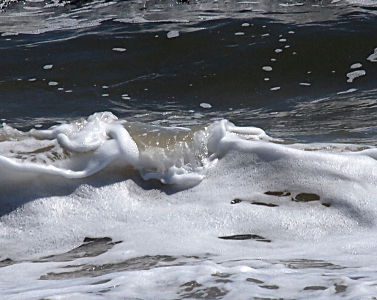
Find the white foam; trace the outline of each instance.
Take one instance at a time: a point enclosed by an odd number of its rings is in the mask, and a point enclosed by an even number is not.
[[[362,64],[360,63],[355,63],[351,65],[350,68],[353,69],[357,69],[362,67]]]
[[[212,105],[208,103],[202,103],[199,105],[203,108],[207,108],[206,109],[212,108]]]
[[[55,164],[45,164],[28,162],[26,163],[4,156],[0,156],[0,163],[3,168],[13,171],[31,173],[39,173],[59,175],[69,178],[79,178],[86,177],[102,169],[111,162],[119,158],[125,165],[129,164],[136,165],[138,161],[138,157],[139,153],[136,145],[123,126],[114,123],[116,117],[110,113],[99,113],[90,117],[87,122],[81,123],[65,124],[54,127],[49,130],[43,130],[39,131],[32,129],[29,133],[30,137],[41,139],[56,141],[63,150],[73,153],[81,153],[92,152],[91,155],[84,157],[78,156],[77,158],[73,157],[71,161],[59,161]],[[75,160],[85,162],[83,170],[74,170],[78,165],[75,166]],[[70,165],[73,169],[69,169]]]
[[[49,70],[53,68],[53,65],[51,64],[46,64],[48,65],[44,65],[43,68],[45,70]]]
[[[167,33],[167,38],[175,38],[179,36],[180,35],[179,32],[180,31],[174,30],[170,31]]]
[[[355,79],[359,77],[364,76],[366,75],[366,71],[364,70],[357,70],[355,71],[354,71],[347,73],[347,77],[348,77],[347,81],[348,83],[352,83],[354,80]]]
[[[377,48],[374,49],[374,53],[372,53],[372,54],[368,56],[367,60],[369,60],[371,62],[377,62]]]
[[[377,166],[377,148],[363,145],[329,144],[290,144],[271,138],[264,130],[254,127],[238,127],[224,119],[200,128],[167,128],[118,120],[112,113],[98,113],[86,119],[55,126],[47,130],[20,131],[4,124],[0,132],[3,141],[0,145],[2,198],[0,209],[17,206],[0,218],[0,261],[8,258],[33,260],[0,268],[0,299],[120,299],[125,297],[159,299],[193,298],[197,295],[206,295],[210,298],[249,299],[251,289],[253,297],[268,298],[274,297],[308,299],[365,299],[374,294],[377,269],[375,261],[377,218],[376,192]],[[81,245],[85,236],[94,237],[111,237],[113,241],[121,241],[106,252],[91,256],[82,255],[70,260],[60,259],[38,262],[39,257],[68,251]],[[255,235],[266,239],[228,240],[219,237],[242,234]],[[173,187],[141,179],[139,173],[146,178],[157,178]],[[299,194],[314,195],[313,201],[299,200]],[[90,177],[78,180],[69,177],[87,176],[91,173]]]
[[[342,91],[337,93],[338,95],[350,93],[357,91],[357,89],[353,88],[349,89],[345,91]]]
[[[111,49],[114,51],[119,52],[125,52],[126,50],[126,48],[119,47],[115,47]]]

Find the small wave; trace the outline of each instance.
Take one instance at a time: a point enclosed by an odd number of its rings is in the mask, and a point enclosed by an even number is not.
[[[144,179],[157,179],[166,184],[196,184],[204,178],[207,169],[216,162],[217,157],[224,155],[220,145],[223,138],[229,134],[247,139],[269,139],[262,129],[248,127],[237,127],[225,120],[216,122],[205,128],[191,130],[187,128],[175,127],[168,128],[143,124],[130,124],[126,121],[120,122],[116,116],[108,112],[94,114],[87,119],[67,124],[56,125],[47,130],[41,130],[33,129],[28,132],[22,132],[5,125],[0,133],[3,140],[1,150],[0,163],[3,168],[15,172],[58,175],[68,178],[84,178],[96,173],[115,161],[125,167],[129,165],[138,170]]]

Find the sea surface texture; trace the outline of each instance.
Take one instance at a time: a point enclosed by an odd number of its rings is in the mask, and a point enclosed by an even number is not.
[[[135,0],[0,0],[0,300],[88,300],[225,299],[229,300],[354,299],[377,299],[377,2],[373,0],[303,1],[299,0],[209,1]]]

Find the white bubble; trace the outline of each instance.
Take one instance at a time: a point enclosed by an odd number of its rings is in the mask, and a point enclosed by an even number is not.
[[[235,35],[238,36],[242,36],[246,33],[242,32],[236,32]]]
[[[244,23],[240,26],[245,27],[251,26],[250,25],[250,23]]]
[[[275,53],[279,53],[283,51],[282,49],[275,49]]]
[[[167,34],[167,38],[175,38],[179,36],[179,31],[173,30],[174,31],[169,31]]]
[[[101,97],[108,97],[110,95],[106,93],[105,93],[101,95],[103,96]]]
[[[364,70],[359,70],[355,71],[347,73],[348,80],[347,81],[348,83],[352,83],[354,80],[356,78],[366,75],[366,71]]]
[[[53,68],[53,65],[52,64],[48,64],[44,66],[43,67],[44,70],[48,70]]]
[[[274,87],[269,90],[273,91],[280,90],[281,87],[277,86],[278,87]]]
[[[114,51],[120,52],[124,52],[127,50],[125,48],[117,47],[111,49]]]
[[[361,68],[362,66],[362,64],[360,63],[356,63],[352,64],[350,68],[353,69]]]
[[[368,56],[367,60],[371,61],[372,62],[377,62],[377,48],[375,48],[374,51],[374,53],[369,56]]]
[[[51,81],[47,84],[50,86],[55,86],[59,84],[57,83],[59,82]]]
[[[28,81],[32,82],[36,81],[36,78],[32,78],[28,79]]]
[[[265,71],[269,71],[268,72],[273,70],[274,69],[270,66],[265,66],[261,68]]]
[[[280,39],[279,38],[279,42],[284,42],[288,41],[284,38]]]
[[[212,108],[212,105],[208,103],[202,103],[199,105],[203,108],[207,108],[205,109]]]
[[[299,84],[299,85],[304,86],[310,86],[311,84],[306,82],[302,82],[300,83]]]

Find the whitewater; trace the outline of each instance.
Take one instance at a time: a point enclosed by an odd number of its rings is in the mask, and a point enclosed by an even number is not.
[[[300,299],[374,299],[376,294],[377,266],[375,257],[376,243],[376,166],[377,150],[374,146],[336,143],[294,143],[271,137],[262,129],[254,127],[239,127],[225,119],[194,127],[164,127],[119,119],[111,112],[101,112],[88,117],[55,125],[50,128],[21,131],[4,124],[1,129],[0,157],[2,194],[0,232],[0,299]]]

